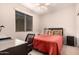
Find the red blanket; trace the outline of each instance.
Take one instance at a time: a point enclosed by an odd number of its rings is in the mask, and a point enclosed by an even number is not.
[[[33,42],[33,46],[34,48],[39,50],[40,51],[47,53],[49,53],[51,56],[52,54],[55,55],[60,54],[62,46],[63,37],[61,36],[53,36],[41,35],[36,35],[34,38]]]

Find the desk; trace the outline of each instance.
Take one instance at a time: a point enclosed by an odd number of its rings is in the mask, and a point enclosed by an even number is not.
[[[60,54],[62,46],[63,37],[58,35],[57,36],[53,36],[41,35],[36,35],[34,38],[33,42],[33,46],[36,50],[37,49],[42,52],[47,53],[50,55],[55,55]]]
[[[0,40],[0,51],[10,48],[16,46],[26,43],[24,41],[17,39],[7,39],[5,40]]]
[[[15,40],[11,39],[7,39],[9,40],[1,40],[0,43],[0,55],[24,55],[28,54],[28,49],[30,48],[27,47],[27,43],[24,41],[16,39]]]

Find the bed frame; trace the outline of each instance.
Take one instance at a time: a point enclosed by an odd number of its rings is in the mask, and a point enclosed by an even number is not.
[[[44,34],[51,35],[62,35],[63,37],[63,28],[44,28]]]

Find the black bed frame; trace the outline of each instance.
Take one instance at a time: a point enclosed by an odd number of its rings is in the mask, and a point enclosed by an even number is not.
[[[62,30],[62,37],[63,35],[63,28],[44,28],[44,30]]]

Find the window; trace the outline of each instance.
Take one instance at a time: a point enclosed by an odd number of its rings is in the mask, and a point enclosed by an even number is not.
[[[16,15],[16,20],[15,18],[16,23],[15,21],[16,25],[16,32],[31,31],[32,31],[32,29],[33,25],[32,27],[33,17],[32,16],[22,13],[18,11],[15,11]]]
[[[27,15],[26,18],[26,31],[32,31],[32,24],[33,20],[32,22],[32,16]]]

